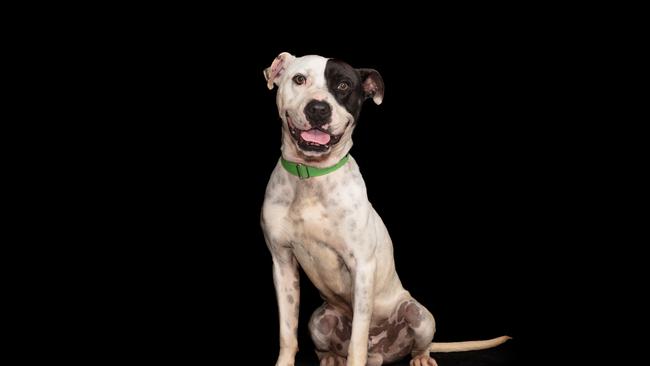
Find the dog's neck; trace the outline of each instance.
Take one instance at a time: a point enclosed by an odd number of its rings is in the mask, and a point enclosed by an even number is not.
[[[296,145],[289,133],[283,131],[282,145],[281,150],[283,158],[288,161],[315,167],[320,168],[326,168],[334,165],[347,155],[352,147],[353,143],[351,137],[351,131],[346,131],[339,142],[331,148],[328,153],[318,156],[314,156],[308,155],[300,150]]]

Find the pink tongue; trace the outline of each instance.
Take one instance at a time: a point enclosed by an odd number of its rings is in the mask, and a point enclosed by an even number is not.
[[[301,137],[306,141],[315,143],[323,145],[327,144],[330,140],[330,135],[321,131],[316,129],[301,132]]]

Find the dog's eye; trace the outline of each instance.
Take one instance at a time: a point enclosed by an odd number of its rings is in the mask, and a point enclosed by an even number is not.
[[[345,91],[349,89],[350,86],[349,83],[345,82],[342,82],[338,84],[337,89],[341,91]]]
[[[293,82],[298,85],[300,85],[304,84],[306,80],[304,75],[298,74],[293,77]]]

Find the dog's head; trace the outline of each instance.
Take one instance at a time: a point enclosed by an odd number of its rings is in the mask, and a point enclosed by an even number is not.
[[[352,146],[351,135],[360,113],[363,102],[371,97],[376,104],[381,104],[384,93],[383,80],[377,71],[370,69],[355,69],[343,61],[312,55],[297,58],[283,51],[264,72],[269,90],[278,85],[277,100],[278,111],[283,123],[283,155],[289,160],[300,162],[308,162],[317,165],[328,165],[335,162],[346,154]]]

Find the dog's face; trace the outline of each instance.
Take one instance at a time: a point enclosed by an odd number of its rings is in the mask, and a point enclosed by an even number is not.
[[[382,78],[377,71],[369,69],[355,69],[344,62],[319,56],[306,56],[297,58],[287,53],[281,53],[264,72],[270,90],[278,85],[277,100],[278,111],[283,123],[283,152],[288,153],[296,158],[308,161],[323,161],[332,156],[350,149],[352,131],[359,116],[364,99],[372,98],[377,105],[382,102],[384,91]]]

